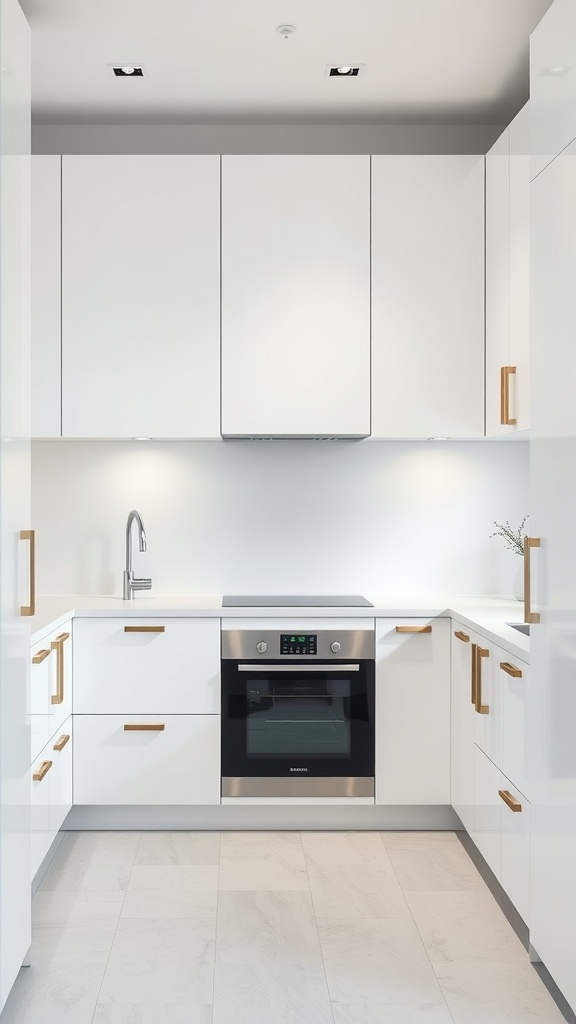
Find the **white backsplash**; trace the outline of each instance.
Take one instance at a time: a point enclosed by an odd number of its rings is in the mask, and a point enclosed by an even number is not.
[[[518,524],[528,509],[528,442],[485,442],[232,442],[38,441],[33,443],[33,525],[37,532],[37,585],[39,594],[120,594],[124,557],[126,514],[134,507],[142,514],[148,538],[148,553],[140,554],[135,543],[134,567],[137,575],[153,577],[153,594],[280,593],[363,593],[367,595],[512,594],[519,558],[505,551],[501,539],[490,539],[494,520]]]

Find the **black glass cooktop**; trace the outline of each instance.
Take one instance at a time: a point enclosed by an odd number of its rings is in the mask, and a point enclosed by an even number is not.
[[[361,607],[374,607],[372,603],[360,595],[332,595],[328,596],[310,595],[285,595],[277,596],[265,595],[224,595],[222,602],[222,607]]]

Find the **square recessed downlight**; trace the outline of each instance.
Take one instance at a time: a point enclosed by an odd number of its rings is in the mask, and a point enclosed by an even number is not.
[[[326,68],[325,77],[346,78],[353,78],[357,77],[363,72],[364,66],[363,64],[337,64],[333,65],[327,65]]]
[[[112,69],[113,73],[115,77],[136,78],[144,76],[144,66],[132,64],[119,64],[117,65],[109,65]]]

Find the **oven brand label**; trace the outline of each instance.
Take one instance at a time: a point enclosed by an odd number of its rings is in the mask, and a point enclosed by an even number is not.
[[[290,772],[308,772],[308,768],[304,767],[293,767],[289,768]]]

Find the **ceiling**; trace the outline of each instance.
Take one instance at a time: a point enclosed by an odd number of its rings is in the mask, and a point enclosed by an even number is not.
[[[33,78],[33,116],[36,123],[394,123],[506,124],[528,98],[528,38],[552,0],[249,0],[249,4],[233,0],[19,0],[32,28]],[[364,64],[358,78],[326,78],[326,64]],[[112,64],[144,64],[144,78],[114,78]],[[298,30],[286,41],[274,29],[286,22]]]

